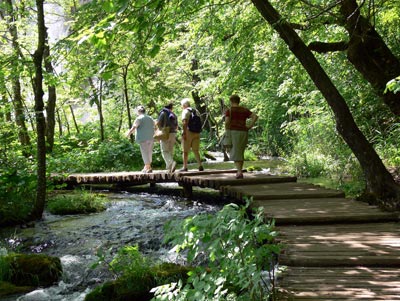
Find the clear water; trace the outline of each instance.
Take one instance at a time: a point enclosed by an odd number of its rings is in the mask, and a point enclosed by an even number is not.
[[[6,300],[75,300],[73,301],[84,300],[85,295],[95,286],[113,277],[105,267],[90,268],[98,258],[96,254],[100,251],[107,252],[110,258],[120,247],[128,245],[138,245],[141,252],[148,256],[155,257],[164,261],[173,260],[173,254],[162,244],[164,223],[172,219],[180,219],[204,212],[214,212],[220,209],[221,205],[202,202],[194,200],[186,200],[182,198],[173,196],[153,194],[144,192],[130,193],[107,193],[110,200],[107,210],[103,212],[89,215],[57,216],[45,213],[43,221],[36,223],[33,228],[21,229],[8,229],[1,231],[2,243],[20,252],[33,253],[43,253],[59,257],[62,262],[64,273],[62,281],[50,288],[38,289],[23,296],[14,296]]]

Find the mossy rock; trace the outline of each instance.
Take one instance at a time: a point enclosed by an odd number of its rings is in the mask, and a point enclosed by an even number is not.
[[[100,286],[96,288],[90,293],[85,297],[85,301],[105,301],[109,300],[116,301],[148,301],[152,299],[154,295],[150,293],[150,289],[155,286],[155,282],[153,278],[149,277],[144,278],[140,279],[124,278],[123,277],[116,280],[107,282]]]
[[[14,295],[19,295],[27,293],[35,289],[31,286],[17,286],[11,283],[3,281],[0,281],[0,298],[7,296]]]
[[[62,267],[60,259],[58,257],[54,257],[42,254],[11,254],[6,256],[6,260],[8,261],[11,273],[10,274],[10,282],[18,286],[50,286],[58,281],[62,274]]]
[[[153,267],[153,272],[155,276],[157,279],[158,285],[160,285],[172,282],[180,279],[185,280],[188,278],[188,274],[192,269],[191,267],[179,265],[178,264],[170,263],[165,262],[159,265]]]
[[[187,274],[190,270],[190,268],[171,263],[162,263],[162,264],[152,267],[151,271],[147,274],[140,276],[131,275],[120,278],[116,280],[107,282],[96,288],[85,297],[85,301],[144,301],[150,301],[155,295],[149,292],[154,287],[182,279],[187,279]]]

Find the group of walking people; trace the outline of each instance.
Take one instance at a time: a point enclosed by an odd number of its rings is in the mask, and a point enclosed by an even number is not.
[[[166,169],[170,172],[175,172],[177,163],[174,159],[174,147],[177,141],[178,119],[176,115],[173,111],[174,107],[173,103],[168,103],[160,112],[157,120],[146,114],[146,109],[142,106],[138,106],[136,110],[137,116],[131,128],[126,135],[128,137],[135,132],[135,140],[140,145],[140,149],[144,165],[142,172],[147,173],[152,173],[152,159],[154,140],[154,134],[157,129],[169,128],[169,134],[166,139],[160,139],[161,153],[166,165]],[[243,178],[243,169],[244,153],[248,140],[248,130],[252,128],[257,120],[258,116],[245,107],[239,105],[241,98],[237,95],[230,96],[230,108],[224,113],[225,121],[225,129],[230,131],[232,142],[232,146],[230,150],[230,160],[234,161],[237,170],[236,175],[237,179]],[[190,107],[190,99],[185,98],[181,101],[182,111],[181,117],[182,129],[182,153],[183,165],[179,172],[188,171],[188,159],[190,150],[192,150],[198,165],[198,171],[204,171],[200,154],[200,133],[189,130],[189,121],[194,109]],[[251,123],[246,123],[249,118]]]

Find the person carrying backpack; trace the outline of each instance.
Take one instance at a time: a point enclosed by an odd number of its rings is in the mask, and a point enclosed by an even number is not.
[[[173,111],[173,103],[169,103],[160,111],[157,122],[157,125],[160,129],[166,127],[170,127],[169,138],[165,140],[160,140],[161,153],[166,165],[166,169],[171,173],[175,171],[177,163],[174,160],[174,146],[176,142],[176,135],[178,126],[178,122],[177,117]]]
[[[179,171],[188,171],[188,155],[190,150],[192,150],[194,154],[196,160],[198,164],[198,170],[203,171],[204,169],[202,165],[199,151],[200,143],[201,121],[199,112],[196,110],[190,107],[190,99],[185,98],[181,101],[182,109],[183,109],[181,118],[182,120],[182,126],[183,130],[182,135],[183,162],[183,167]]]

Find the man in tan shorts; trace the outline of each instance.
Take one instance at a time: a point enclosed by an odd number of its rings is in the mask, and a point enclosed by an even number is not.
[[[182,135],[183,162],[183,168],[178,171],[187,171],[188,169],[187,164],[188,166],[188,159],[189,151],[192,150],[199,167],[198,168],[199,171],[203,171],[204,169],[202,165],[199,151],[200,141],[200,133],[191,132],[188,127],[189,119],[191,115],[191,110],[195,110],[190,107],[190,99],[184,98],[181,102],[182,107],[183,111],[182,112],[182,126],[183,130]]]

